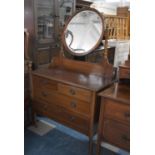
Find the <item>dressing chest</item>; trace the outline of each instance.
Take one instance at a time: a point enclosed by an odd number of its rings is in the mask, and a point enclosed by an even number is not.
[[[59,122],[84,134],[89,137],[89,155],[92,153],[92,140],[93,136],[96,131],[98,121],[99,117],[100,105],[99,97],[97,96],[98,92],[106,88],[113,83],[113,65],[108,63],[108,53],[107,49],[108,45],[107,36],[107,31],[104,32],[104,23],[103,16],[96,10],[92,8],[86,8],[74,14],[72,18],[69,19],[64,29],[62,36],[62,43],[61,50],[58,57],[54,57],[51,61],[50,65],[44,68],[35,70],[32,74],[33,88],[33,92],[32,96],[33,100],[33,109],[34,113],[43,115]],[[105,40],[104,45],[103,60],[99,63],[93,63],[73,60],[66,58],[64,52],[63,48],[75,57],[84,56],[95,50],[99,45],[102,41],[104,35]]]
[[[33,89],[32,93],[33,103],[33,109],[34,113],[42,115],[55,120],[82,133],[88,136],[90,141],[90,151],[92,148],[92,138],[96,130],[96,123],[98,122],[100,105],[98,100],[97,93],[111,84],[112,80],[108,77],[102,75],[109,75],[104,73],[107,71],[108,72],[112,66],[107,64],[107,70],[103,70],[102,66],[85,62],[81,62],[67,59],[60,60],[59,58],[54,60],[53,65],[46,68],[38,69],[32,72],[32,81]]]
[[[99,155],[101,151],[101,142],[106,142],[118,147],[119,147],[128,151],[130,150],[130,86],[126,84],[120,83],[116,83],[104,91],[103,91],[98,95],[101,96],[101,105],[99,123],[98,133],[97,150],[97,155]]]

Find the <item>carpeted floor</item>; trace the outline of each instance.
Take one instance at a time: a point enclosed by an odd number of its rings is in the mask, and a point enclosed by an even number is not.
[[[41,127],[39,124],[38,128],[39,127],[35,132],[29,128],[25,130],[24,136],[24,140],[25,144],[24,145],[24,149],[25,155],[88,155],[88,137],[78,132],[59,123],[45,117],[37,117],[37,120],[41,121]],[[113,146],[109,145],[105,143],[102,148],[102,155],[129,155],[130,153]],[[96,134],[93,138],[94,142],[94,154],[92,155],[96,155],[96,146],[95,142],[97,137]],[[45,129],[43,131],[43,129],[44,124],[45,125]],[[50,126],[50,130],[48,130],[49,128]],[[39,130],[39,135],[38,133]]]
[[[27,129],[25,129],[24,140],[24,155],[88,155],[88,142],[86,141],[79,140],[54,128],[49,132],[46,134],[42,136],[40,136],[31,131]],[[115,155],[117,154],[113,152],[104,148],[104,155]],[[94,147],[94,155],[95,155],[95,145]]]

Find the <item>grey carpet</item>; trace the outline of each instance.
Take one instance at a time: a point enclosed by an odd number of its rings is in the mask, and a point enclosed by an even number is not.
[[[88,155],[88,142],[84,141],[81,141],[66,134],[54,128],[49,132],[46,134],[42,136],[40,136],[27,129],[25,129],[24,140],[24,155]],[[117,155],[117,154],[111,151],[104,148],[103,153],[103,155]],[[95,155],[95,143],[94,146],[94,154],[92,155]]]

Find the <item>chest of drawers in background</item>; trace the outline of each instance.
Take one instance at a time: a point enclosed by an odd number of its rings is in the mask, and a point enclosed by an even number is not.
[[[119,79],[130,79],[130,66],[124,65],[120,65],[119,68]]]
[[[113,145],[126,150],[129,151],[130,149],[130,87],[129,85],[116,83],[112,86],[106,90],[98,94],[101,96],[101,105],[99,123],[98,135],[97,148],[97,155],[99,155],[101,151],[101,142],[106,142]]]

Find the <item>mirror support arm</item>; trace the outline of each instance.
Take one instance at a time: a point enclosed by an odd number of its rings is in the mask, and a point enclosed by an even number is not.
[[[104,33],[105,35],[105,46],[104,44],[105,49],[103,53],[104,61],[107,61],[109,64],[108,57],[108,29],[106,28]]]

